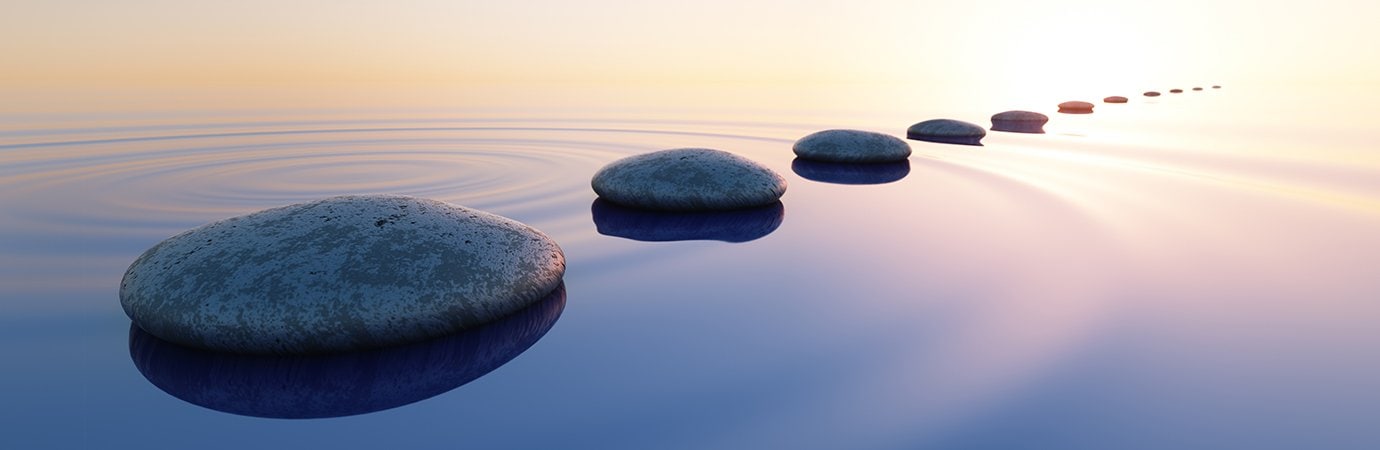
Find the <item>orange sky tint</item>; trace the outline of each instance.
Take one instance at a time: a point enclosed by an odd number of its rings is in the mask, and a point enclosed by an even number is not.
[[[0,5],[0,86],[143,86],[383,84],[454,85],[496,83],[658,83],[975,82],[1022,86],[1210,82],[1219,80],[1368,82],[1380,78],[1380,58],[1372,47],[1379,40],[1371,22],[1380,12],[1373,2],[1326,0],[1310,2],[1307,7],[1236,0],[1171,0],[1147,2],[984,0],[965,2],[867,1],[707,1],[690,4],[618,0],[498,2],[411,1],[193,2],[134,0],[120,2],[19,0]]]

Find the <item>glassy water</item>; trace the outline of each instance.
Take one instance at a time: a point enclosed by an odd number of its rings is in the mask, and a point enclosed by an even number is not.
[[[1336,88],[1275,92],[1249,85],[1098,105],[1092,115],[1053,114],[1058,97],[978,90],[798,88],[764,93],[659,91],[560,97],[549,92],[509,98],[409,98],[306,108],[261,96],[237,103],[145,101],[137,107],[86,104],[61,111],[4,110],[0,130],[0,351],[7,362],[0,389],[0,448],[238,448],[242,447],[591,448],[1376,448],[1380,439],[1380,167],[1372,101]],[[120,276],[134,257],[166,237],[210,221],[292,203],[355,192],[411,194],[474,207],[526,222],[558,240],[569,259],[564,302],[524,319],[517,332],[456,339],[494,353],[475,366],[410,366],[430,350],[344,363],[227,362],[187,355],[172,367],[147,358],[159,349],[132,330],[116,299]],[[623,156],[673,147],[711,147],[746,155],[785,175],[791,185],[779,206],[718,216],[651,215],[596,202],[588,179],[601,165]],[[902,135],[909,124],[938,116],[981,123],[992,113],[1023,107],[1052,115],[1045,135],[989,133],[982,148],[917,142],[909,164],[869,167],[822,165],[793,159],[793,140],[820,129],[850,127]],[[424,393],[315,419],[256,418],[253,400],[358,384],[359,373],[394,391]],[[1086,100],[1170,86],[1085,93]],[[417,387],[447,374],[440,387]]]

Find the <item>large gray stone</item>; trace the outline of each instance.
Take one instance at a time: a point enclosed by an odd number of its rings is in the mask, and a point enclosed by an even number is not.
[[[981,145],[980,141],[986,134],[986,130],[981,126],[963,121],[948,119],[932,119],[917,123],[907,129],[907,138],[922,141],[970,145]]]
[[[266,210],[205,225],[167,239],[145,252],[126,271],[119,294],[124,310],[138,326],[161,339],[198,348],[243,353],[303,354],[359,350],[413,342],[446,335],[496,320],[542,298],[558,286],[565,270],[564,254],[554,241],[535,229],[506,218],[442,202],[404,196],[376,195],[338,197]]]
[[[1040,113],[1028,111],[1014,110],[996,114],[991,117],[992,126],[991,129],[997,131],[1023,133],[1044,133],[1043,126],[1049,121],[1048,116]]]
[[[817,132],[800,139],[793,146],[794,153],[801,158],[818,161],[844,163],[872,163],[895,162],[907,159],[913,151],[904,140],[885,134],[858,130],[834,129]]]
[[[784,193],[787,186],[784,178],[770,169],[743,157],[719,150],[699,148],[680,148],[653,152],[619,159],[605,166],[596,173],[591,182],[593,190],[602,198],[613,203],[636,208],[673,211],[699,211],[735,209],[766,205],[777,201]]]

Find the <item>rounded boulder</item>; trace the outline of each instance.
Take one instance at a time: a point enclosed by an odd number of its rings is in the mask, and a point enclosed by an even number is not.
[[[950,119],[932,119],[917,123],[909,127],[907,131],[907,138],[921,141],[980,146],[980,141],[986,134],[986,130],[978,125],[962,121]]]
[[[207,224],[162,241],[135,260],[123,276],[119,296],[124,311],[140,328],[164,340],[193,347],[228,352],[262,354],[317,354],[385,347],[440,337],[497,320],[543,298],[558,287],[565,270],[564,254],[557,244],[541,232],[511,219],[443,202],[397,195],[341,196],[271,209]]]
[[[1025,133],[1044,133],[1043,127],[1049,120],[1048,116],[1040,113],[1028,111],[1013,110],[996,114],[991,117],[992,127],[990,128],[994,131]]]
[[[1094,106],[1092,103],[1081,101],[1069,101],[1058,104],[1059,113],[1074,114],[1088,114],[1093,112]]]
[[[884,134],[858,130],[836,129],[817,132],[801,138],[793,146],[794,153],[801,158],[818,161],[844,163],[874,163],[895,162],[907,159],[911,154],[912,150],[906,142],[898,138]]]
[[[655,210],[678,211],[703,211],[736,209],[767,205],[778,201],[787,188],[785,178],[770,169],[744,157],[718,150],[701,148],[681,148],[658,151],[619,159],[601,168],[590,181],[593,189],[601,198],[620,205]]]

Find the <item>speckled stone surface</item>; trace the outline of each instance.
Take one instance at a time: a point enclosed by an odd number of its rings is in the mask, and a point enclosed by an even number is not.
[[[1143,94],[1143,95],[1147,97],[1157,97],[1161,95],[1161,93],[1156,91],[1148,91]]]
[[[680,148],[653,152],[619,159],[601,168],[593,177],[591,184],[594,191],[605,200],[628,207],[672,211],[702,211],[735,209],[766,205],[777,201],[787,190],[786,180],[774,171],[749,159],[723,151],[703,148]]]
[[[994,131],[1026,133],[1044,133],[1043,127],[1049,120],[1048,116],[1040,113],[1028,111],[1014,110],[996,114],[991,117],[992,127],[990,128]]]
[[[520,309],[545,296],[559,285],[565,269],[564,255],[556,243],[537,230],[510,219],[438,201],[403,196],[375,195],[337,197],[262,211],[205,225],[165,240],[144,253],[126,271],[119,295],[124,310],[144,331],[174,343],[219,351],[265,354],[312,354],[377,348],[442,336],[492,321]]]
[[[1128,103],[1129,99],[1127,97],[1119,96],[1110,96],[1103,99],[1104,103],[1113,103],[1117,104],[1122,103]]]
[[[1093,104],[1089,102],[1079,101],[1068,101],[1058,104],[1060,114],[1061,113],[1074,114],[1085,114],[1092,113],[1094,108]]]
[[[907,129],[907,138],[924,141],[968,145],[981,145],[980,141],[986,135],[986,131],[983,127],[967,122],[950,119],[932,119],[917,123]]]
[[[884,134],[859,130],[835,129],[817,132],[801,138],[793,145],[793,151],[798,157],[818,161],[846,163],[877,163],[901,161],[907,159],[912,151],[908,143],[898,138]]]

